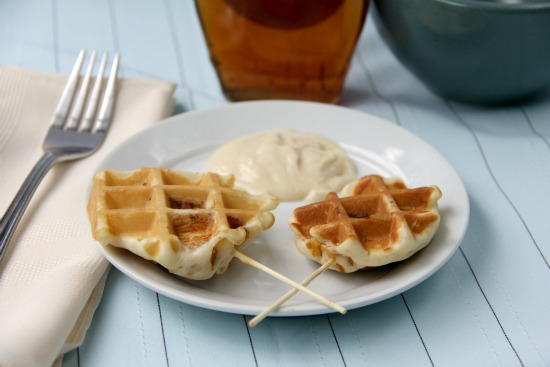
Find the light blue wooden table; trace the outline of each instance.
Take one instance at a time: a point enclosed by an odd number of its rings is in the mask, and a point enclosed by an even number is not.
[[[316,366],[550,366],[550,126],[550,96],[522,105],[493,109],[472,107],[443,100],[430,92],[395,60],[381,40],[369,19],[351,66],[342,104],[395,122],[430,142],[452,162],[466,184],[471,199],[471,223],[460,249],[440,271],[415,288],[383,302],[341,315],[295,318],[272,318],[249,330],[244,316],[209,311],[173,301],[144,288],[115,270],[111,271],[103,299],[84,344],[65,358],[64,367],[83,366]],[[209,107],[226,103],[209,60],[192,0],[137,1],[107,0],[0,0],[0,63],[49,71],[68,72],[79,49],[118,50],[123,54],[122,73],[125,77],[166,79],[177,83],[178,112]]]

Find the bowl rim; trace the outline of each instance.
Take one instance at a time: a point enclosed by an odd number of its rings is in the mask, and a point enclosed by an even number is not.
[[[464,8],[470,8],[494,11],[503,12],[531,11],[540,10],[550,10],[550,1],[548,0],[541,2],[534,3],[528,2],[510,3],[494,2],[475,0],[433,0],[436,2],[442,3],[447,5]]]

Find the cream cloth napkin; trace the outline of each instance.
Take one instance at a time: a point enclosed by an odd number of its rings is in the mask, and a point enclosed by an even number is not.
[[[91,237],[90,229],[85,210],[88,186],[99,162],[119,143],[139,130],[168,115],[172,110],[174,85],[161,81],[121,80],[112,127],[103,146],[93,155],[82,160],[60,164],[47,175],[35,194],[0,266],[0,367],[25,366],[51,366],[65,352],[78,346],[82,341],[101,296],[108,266]],[[40,73],[0,66],[0,215],[4,213],[27,174],[42,154],[41,145],[51,117],[66,80],[65,76]]]

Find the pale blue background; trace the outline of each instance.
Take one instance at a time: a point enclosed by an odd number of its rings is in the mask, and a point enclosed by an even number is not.
[[[380,303],[341,315],[295,318],[270,318],[255,328],[247,329],[245,317],[205,310],[179,303],[147,290],[115,270],[111,271],[103,299],[84,344],[65,358],[64,366],[316,366],[550,366],[550,281],[548,261],[550,254],[549,210],[550,206],[550,102],[548,97],[522,105],[495,109],[473,107],[450,102],[433,95],[394,59],[368,20],[351,67],[342,104],[376,115],[401,125],[430,142],[452,162],[466,184],[471,199],[471,222],[463,244],[448,264],[432,277],[410,291]],[[168,79],[178,84],[176,95],[180,111],[203,108],[226,103],[208,58],[192,0],[137,1],[107,0],[0,0],[0,63],[49,71],[68,72],[80,48],[122,52],[122,73],[124,77]]]

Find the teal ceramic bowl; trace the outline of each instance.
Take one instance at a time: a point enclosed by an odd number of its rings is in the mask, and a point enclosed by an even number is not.
[[[493,104],[505,103],[527,98],[545,90],[550,84],[550,0],[375,0],[373,9],[376,24],[382,36],[398,59],[430,88],[444,97],[470,103]]]

